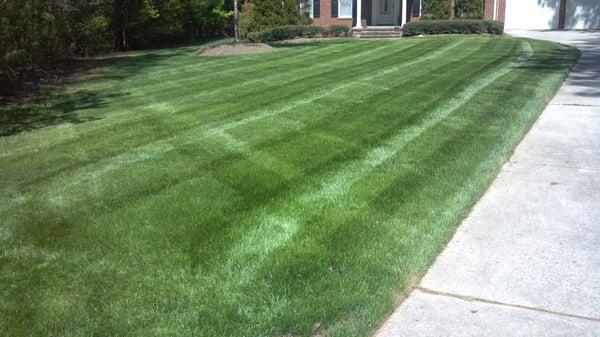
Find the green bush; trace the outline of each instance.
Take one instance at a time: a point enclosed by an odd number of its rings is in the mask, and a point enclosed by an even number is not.
[[[490,34],[499,35],[503,34],[504,27],[503,22],[482,20],[432,20],[430,21],[420,21],[407,23],[403,28],[403,36],[425,35],[438,34]]]
[[[452,2],[449,0],[427,0],[423,2],[422,17],[425,20],[445,20],[450,19],[453,10],[452,6]]]
[[[345,37],[349,36],[349,34],[350,30],[348,26],[342,25],[332,25],[330,26],[329,26],[323,30],[322,35],[328,37]]]
[[[323,27],[311,25],[290,25],[286,26],[280,26],[267,29],[257,32],[252,32],[247,35],[248,42],[271,42],[287,40],[300,37],[308,37],[308,38],[320,36],[323,32]]]
[[[301,27],[303,27],[302,34],[301,36],[306,37],[316,37],[322,35],[323,31],[324,31],[323,27],[319,26],[311,25],[305,25]]]
[[[231,1],[219,0],[118,0],[31,0],[27,1],[11,0],[0,0],[0,87],[0,91],[7,87],[12,88],[25,84],[24,80],[32,75],[45,75],[39,70],[54,71],[57,61],[77,56],[86,56],[118,50],[129,50],[165,46],[209,37],[225,35],[231,31]],[[289,15],[298,12],[296,0],[285,0]],[[272,0],[278,7],[282,7],[282,0]]]
[[[455,18],[460,19],[484,19],[484,0],[455,0]]]
[[[495,35],[503,35],[504,33],[504,22],[498,21],[493,21],[485,20],[488,29],[487,33]]]
[[[297,0],[246,0],[242,5],[239,24],[241,38],[248,38],[249,34],[261,32],[261,31],[276,27],[296,25],[310,25],[312,21],[307,13],[299,11]]]

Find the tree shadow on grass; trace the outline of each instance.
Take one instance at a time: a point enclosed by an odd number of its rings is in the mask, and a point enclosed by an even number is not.
[[[521,65],[517,66],[518,69],[524,69],[534,71],[537,73],[553,73],[562,72],[566,69],[570,69],[575,63],[578,57],[578,51],[567,47],[558,49],[554,49],[546,51],[536,51],[533,57],[529,60]]]
[[[580,32],[571,32],[568,34],[581,34],[583,38],[574,40],[569,42],[582,51],[580,52],[570,47],[553,48],[549,50],[537,52],[531,60],[518,68],[531,70],[537,73],[562,73],[567,69],[571,69],[567,80],[570,84],[576,86],[577,90],[571,93],[581,97],[597,97],[600,93],[600,65],[597,60],[600,60],[600,35],[596,38],[589,38],[590,33]]]
[[[31,81],[29,86],[17,89],[12,98],[6,100],[10,104],[0,105],[0,137],[11,136],[19,133],[67,123],[78,124],[101,119],[104,115],[94,110],[113,104],[115,99],[129,95],[127,91],[88,90],[84,89],[68,92],[63,91],[64,86],[73,83],[85,83],[89,81],[121,81],[154,68],[164,66],[168,59],[186,54],[185,48],[146,53],[64,61],[57,65],[55,69],[43,72],[44,78],[39,77]]]
[[[127,95],[127,93],[103,93],[96,91],[80,90],[72,93],[60,94],[52,93],[38,96],[31,102],[8,108],[0,109],[0,137],[9,136],[28,131],[66,123],[75,124],[79,124],[95,120],[101,119],[102,115],[95,113],[84,114],[83,110],[102,108],[109,104],[110,100]]]
[[[581,53],[576,49],[566,46],[562,46],[558,48],[553,48],[546,50],[536,51],[532,57],[526,62],[516,67],[518,69],[526,70],[536,74],[547,73],[554,73],[561,74],[570,69],[573,69]]]

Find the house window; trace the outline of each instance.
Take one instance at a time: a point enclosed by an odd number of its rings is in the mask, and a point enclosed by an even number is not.
[[[338,0],[331,0],[331,17],[333,18],[337,18],[338,16]]]
[[[311,18],[319,18],[320,16],[320,0],[312,0],[311,8],[312,6],[311,14]]]
[[[339,18],[352,18],[352,0],[338,0],[339,6]]]
[[[421,0],[412,0],[411,7],[411,16],[414,17],[420,17],[421,15]]]

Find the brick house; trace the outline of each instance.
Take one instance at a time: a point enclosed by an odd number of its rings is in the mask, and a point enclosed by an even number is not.
[[[311,16],[315,24],[320,25],[344,25],[354,28],[360,28],[364,26],[401,26],[408,22],[418,20],[421,18],[422,3],[428,0],[311,0]],[[505,5],[506,0],[485,0],[485,18],[491,20],[497,20],[504,21]],[[363,20],[356,20],[359,16]]]

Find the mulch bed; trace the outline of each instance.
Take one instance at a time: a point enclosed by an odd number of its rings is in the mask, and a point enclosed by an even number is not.
[[[236,55],[255,54],[259,54],[271,52],[276,49],[267,44],[259,43],[234,43],[232,44],[221,44],[214,46],[209,47],[199,50],[197,53],[198,56],[223,56]]]

